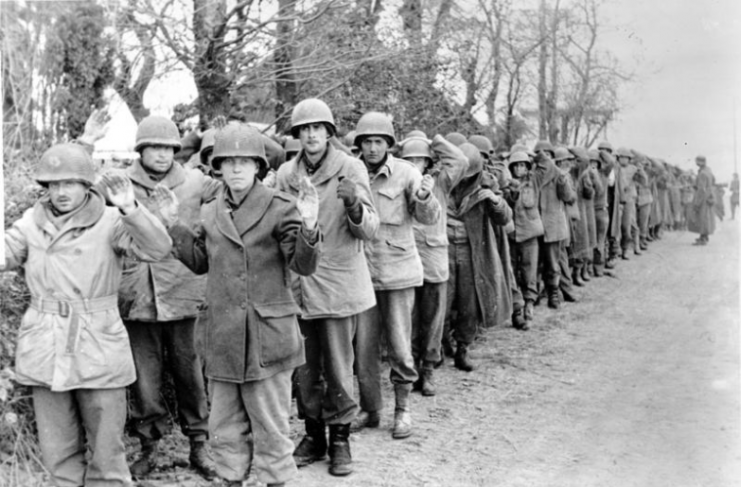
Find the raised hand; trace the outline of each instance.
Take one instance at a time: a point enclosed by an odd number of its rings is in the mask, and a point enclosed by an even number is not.
[[[178,221],[179,202],[174,192],[162,184],[157,184],[152,194],[152,198],[156,205],[155,213],[167,228],[168,228]]]
[[[338,198],[342,199],[345,206],[348,207],[352,207],[356,203],[358,199],[357,190],[357,186],[355,182],[350,179],[346,177],[341,177],[338,186],[337,190],[337,194]]]
[[[98,140],[104,137],[107,132],[111,117],[106,108],[101,108],[93,110],[93,111],[85,123],[84,132],[79,138],[78,140],[84,143],[93,144]]]
[[[428,174],[424,175],[420,186],[417,192],[417,197],[421,199],[425,199],[431,192],[434,187],[435,182],[431,175]]]
[[[102,176],[102,180],[107,188],[108,201],[113,205],[117,207],[125,214],[129,214],[135,210],[136,206],[136,201],[133,186],[129,178],[119,173],[107,173]]]
[[[299,192],[297,202],[297,209],[303,221],[304,226],[309,230],[314,230],[316,227],[318,219],[319,205],[319,199],[317,191],[308,177],[304,177],[299,184]]]
[[[224,115],[217,115],[212,121],[212,127],[218,130],[223,129],[229,123]]]

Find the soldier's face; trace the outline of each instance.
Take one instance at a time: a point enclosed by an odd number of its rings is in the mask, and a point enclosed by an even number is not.
[[[385,157],[389,147],[388,142],[385,137],[375,136],[369,136],[362,139],[361,145],[361,149],[364,161],[368,164],[373,165],[380,163]]]
[[[416,156],[412,157],[407,157],[404,159],[413,164],[413,166],[423,174],[428,164],[428,159],[425,157],[421,157]]]
[[[321,123],[313,123],[309,124],[303,125],[299,128],[299,138],[302,147],[305,152],[310,155],[319,154],[323,153],[326,149],[329,137],[329,133],[325,124]]]
[[[259,168],[259,163],[256,159],[249,157],[228,157],[223,160],[221,164],[221,170],[224,181],[233,193],[235,192],[239,193],[248,190],[253,186],[257,172]]]
[[[51,203],[59,213],[64,214],[72,211],[78,208],[85,200],[88,190],[88,186],[81,182],[70,180],[65,180],[48,183],[48,189]]]
[[[619,156],[618,159],[619,164],[623,167],[625,167],[629,164],[631,159],[628,157],[623,156]]]
[[[147,146],[142,149],[141,158],[142,165],[147,169],[159,173],[166,173],[172,166],[174,158],[174,148],[170,146],[156,145],[150,145],[152,146]]]

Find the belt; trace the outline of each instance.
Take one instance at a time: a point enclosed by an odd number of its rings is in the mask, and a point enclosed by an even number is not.
[[[73,354],[76,352],[79,339],[80,326],[79,315],[111,310],[117,309],[118,303],[118,295],[111,295],[97,298],[65,301],[33,296],[31,300],[31,307],[40,312],[59,315],[64,318],[70,318],[70,322],[65,350],[65,354]]]

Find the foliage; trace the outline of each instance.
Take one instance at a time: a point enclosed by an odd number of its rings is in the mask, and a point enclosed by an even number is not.
[[[58,133],[65,133],[73,139],[81,134],[92,107],[100,107],[103,99],[103,93],[113,80],[113,70],[111,58],[113,54],[113,45],[110,39],[103,34],[106,23],[105,13],[102,7],[90,2],[73,3],[71,9],[58,17],[49,32],[45,51],[44,74],[57,86],[52,100],[51,110],[58,115],[56,122]]]

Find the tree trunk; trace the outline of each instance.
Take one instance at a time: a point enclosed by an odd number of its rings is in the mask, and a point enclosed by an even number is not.
[[[228,115],[230,111],[230,89],[233,83],[232,79],[228,74],[222,46],[224,40],[226,0],[194,0],[193,26],[195,45],[195,60],[193,72],[194,80],[199,94],[198,101],[201,128],[205,128],[210,121],[217,115]]]
[[[544,41],[547,35],[546,18],[546,0],[541,0],[540,6],[539,29],[539,33],[541,41],[539,55],[539,77],[538,88],[539,126],[538,135],[541,140],[546,139],[548,135],[547,126],[548,109],[547,96],[547,81],[546,77],[548,54],[548,44]]]
[[[283,19],[276,24],[276,48],[274,56],[276,83],[275,85],[276,97],[275,115],[277,120],[276,131],[283,132],[290,128],[289,110],[296,105],[298,93],[293,71],[294,48],[292,39],[294,28],[295,0],[278,0],[279,7],[278,16]]]

